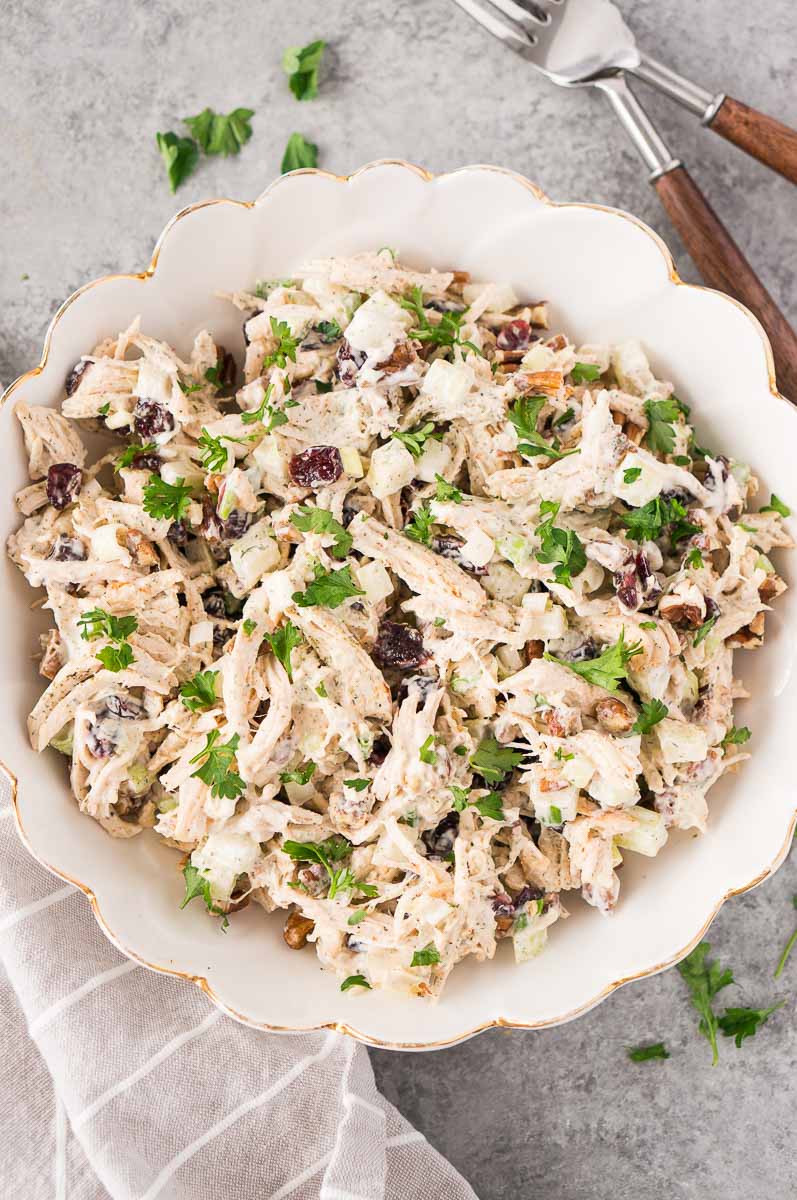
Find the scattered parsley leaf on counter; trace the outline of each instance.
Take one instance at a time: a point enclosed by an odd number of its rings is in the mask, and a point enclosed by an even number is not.
[[[312,777],[316,769],[316,763],[312,761],[308,761],[301,767],[297,769],[280,773],[280,779],[282,783],[295,783],[301,786],[306,785]]]
[[[331,552],[336,559],[345,559],[351,548],[354,539],[343,526],[335,519],[330,511],[306,505],[300,505],[291,516],[291,523],[301,532],[327,533],[333,536],[335,540]]]
[[[252,134],[250,119],[254,114],[254,110],[239,107],[226,115],[216,113],[207,106],[202,112],[193,117],[184,118],[184,122],[189,128],[206,155],[222,154],[226,156],[239,153],[242,146],[248,141]]]
[[[722,740],[720,744],[724,747],[731,745],[740,745],[746,743],[752,735],[750,729],[745,726],[738,728],[733,726]]]
[[[271,332],[277,344],[275,349],[264,358],[261,370],[264,371],[274,365],[284,369],[288,360],[296,362],[296,349],[299,344],[300,339],[293,336],[289,324],[271,315],[270,320]]]
[[[167,483],[157,475],[151,474],[143,492],[143,509],[152,517],[158,519],[168,519],[174,522],[180,521],[187,512],[191,502],[192,486],[184,484],[184,478],[178,478],[174,484]]]
[[[642,703],[639,714],[632,728],[632,733],[649,734],[653,727],[667,716],[669,707],[660,700],[655,698],[650,701]]]
[[[602,687],[611,692],[617,692],[619,682],[627,677],[627,665],[631,658],[643,652],[640,642],[625,646],[623,626],[617,642],[607,648],[596,658],[579,662],[573,662],[558,658],[545,651],[544,658],[571,670],[594,685]]]
[[[352,778],[354,779],[344,780],[344,786],[358,792],[366,790],[370,785],[372,781],[370,779],[360,778]]]
[[[294,132],[290,137],[286,146],[281,165],[281,173],[284,174],[296,169],[317,167],[318,149],[317,145],[306,140],[302,134]]]
[[[123,642],[118,646],[107,646],[97,652],[96,657],[105,668],[112,672],[117,673],[128,667],[135,661],[131,647],[128,642]]]
[[[718,1019],[718,1025],[724,1036],[734,1037],[737,1048],[741,1048],[742,1043],[745,1038],[754,1036],[758,1030],[768,1019],[770,1015],[785,1004],[785,999],[764,1010],[741,1007],[728,1008]]]
[[[217,703],[216,686],[217,671],[208,670],[199,672],[181,686],[179,692],[182,703],[192,713],[212,707]]]
[[[302,631],[288,619],[284,625],[275,630],[273,634],[266,634],[266,639],[269,644],[274,655],[281,663],[287,674],[289,681],[293,681],[291,661],[291,650],[304,641]]]
[[[395,432],[391,434],[391,438],[400,442],[410,453],[414,459],[418,459],[424,451],[426,440],[441,440],[442,432],[436,430],[434,423],[428,422],[422,426],[405,432]]]
[[[197,897],[201,897],[205,904],[208,912],[225,917],[221,927],[224,931],[230,925],[224,912],[213,903],[210,887],[210,881],[189,861],[183,868],[183,874],[185,882],[185,894],[179,909],[184,909],[191,900]]]
[[[346,566],[336,571],[328,571],[317,563],[314,568],[314,579],[303,592],[295,592],[292,596],[293,601],[300,607],[324,606],[334,610],[348,598],[365,594],[363,590],[357,587],[351,577],[350,568]]]
[[[795,929],[786,944],[777,965],[774,974],[775,979],[780,976],[797,941],[797,929]],[[792,903],[795,909],[797,909],[797,894],[792,897]]]
[[[769,504],[761,507],[760,512],[774,512],[779,513],[783,518],[791,516],[791,509],[773,492]]]
[[[131,466],[134,459],[141,455],[154,453],[158,450],[155,442],[149,442],[145,444],[133,443],[127,446],[115,463],[114,468],[117,471]]]
[[[592,364],[576,362],[570,373],[572,383],[576,385],[588,382],[595,382],[600,378],[601,372],[599,366]]]
[[[420,950],[414,952],[411,962],[411,967],[433,965],[440,962],[440,954],[432,942]]]
[[[662,1042],[660,1042],[633,1048],[628,1048],[627,1052],[629,1059],[633,1062],[641,1062],[656,1059],[668,1059],[670,1055]]]
[[[449,483],[440,475],[435,473],[436,491],[435,499],[440,503],[451,502],[458,504],[461,503],[463,498],[461,490],[455,486]]]
[[[444,348],[464,347],[481,356],[483,352],[473,343],[461,339],[461,327],[466,312],[443,312],[438,323],[431,322],[423,302],[422,288],[417,285],[411,288],[408,296],[398,296],[400,306],[414,315],[417,326],[410,329],[409,336],[424,343]]]
[[[199,753],[189,760],[191,764],[201,763],[190,777],[197,777],[209,786],[213,796],[233,799],[237,799],[245,789],[245,783],[232,767],[239,741],[239,735],[234,734],[228,743],[219,743],[220,733],[217,728],[208,733],[205,745]]]
[[[196,167],[199,155],[199,149],[196,142],[192,138],[180,137],[171,131],[156,134],[156,143],[166,168],[172,194],[192,174]]]
[[[297,100],[301,101],[314,99],[318,93],[318,71],[326,46],[324,40],[316,40],[301,48],[291,47],[285,50],[282,57],[282,67],[289,79],[289,86]]]
[[[517,433],[518,441],[517,451],[525,457],[546,456],[555,461],[581,452],[579,448],[564,451],[560,451],[558,440],[554,439],[552,443],[548,443],[536,429],[536,425],[539,414],[546,402],[546,396],[536,396],[534,397],[519,397],[510,407],[507,414]]]
[[[424,763],[434,765],[437,761],[437,755],[434,749],[436,742],[436,738],[434,734],[430,734],[424,741],[419,750],[419,760]]]
[[[514,768],[520,764],[525,756],[523,752],[510,747],[501,745],[493,735],[487,735],[482,741],[470,759],[470,765],[487,783],[500,783]]]
[[[699,628],[693,640],[693,646],[697,646],[707,637],[717,620],[717,616],[716,615],[707,619]]]
[[[655,400],[649,399],[645,401],[644,410],[649,422],[649,428],[646,435],[646,443],[652,451],[670,455],[673,451],[675,440],[675,432],[673,424],[678,418],[681,412],[678,402],[673,396],[663,400]]]
[[[708,961],[710,944],[704,941],[699,944],[688,956],[679,963],[677,968],[689,989],[692,1003],[700,1015],[699,1031],[708,1040],[712,1050],[712,1064],[716,1065],[718,1058],[717,1036],[718,1022],[712,1006],[712,1000],[720,990],[734,982],[732,971],[727,968],[723,969],[716,960]]]
[[[361,987],[372,991],[371,986],[364,976],[360,974],[356,974],[348,977],[341,983],[340,988],[341,992],[345,992],[354,987]]]
[[[427,546],[431,546],[431,532],[434,521],[428,503],[423,503],[414,511],[412,519],[404,528],[403,532],[409,538]]]

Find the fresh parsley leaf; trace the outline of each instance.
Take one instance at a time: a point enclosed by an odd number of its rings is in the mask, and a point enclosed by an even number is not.
[[[351,843],[339,835],[334,835],[318,843],[301,843],[290,840],[285,841],[282,846],[283,851],[296,861],[309,861],[316,862],[322,865],[329,871],[332,863],[338,862],[350,855],[352,848]]]
[[[190,485],[186,485],[183,478],[178,478],[174,484],[167,483],[157,475],[151,474],[143,492],[143,509],[152,517],[158,519],[168,519],[173,522],[179,522],[187,512],[191,502],[192,489]]]
[[[321,698],[328,698],[328,694],[325,686],[323,682],[321,682],[314,689],[317,695]]]
[[[351,549],[353,538],[343,526],[335,519],[330,511],[307,505],[300,505],[291,516],[291,522],[300,532],[312,532],[322,534],[331,534],[334,538],[334,545],[331,550],[332,556],[338,559],[345,559]]]
[[[296,362],[296,350],[300,340],[292,335],[288,323],[271,316],[270,321],[271,332],[276,343],[276,348],[265,357],[262,366],[263,371],[275,365],[282,369],[286,367],[288,360]]]
[[[184,909],[191,900],[197,897],[201,897],[205,904],[208,912],[225,917],[221,929],[226,929],[229,923],[222,909],[216,906],[213,901],[210,888],[210,881],[189,861],[183,868],[183,874],[185,882],[185,894],[179,909]]]
[[[217,473],[223,470],[227,462],[228,452],[222,443],[226,441],[240,444],[244,444],[244,439],[222,435],[218,437],[213,437],[206,428],[202,427],[201,435],[198,440],[198,447],[203,468],[208,472]]]
[[[138,629],[138,619],[132,615],[117,617],[100,608],[94,608],[81,614],[77,621],[82,639],[88,641],[103,637],[120,644]]]
[[[555,563],[553,574],[554,580],[561,585],[572,588],[572,575],[581,573],[588,564],[582,543],[574,531],[554,527],[553,522],[559,506],[556,504],[556,511],[544,522],[538,526],[537,533],[541,541],[541,546],[535,555],[537,561],[544,564]],[[547,503],[543,502],[541,513]]]
[[[662,1042],[660,1042],[632,1048],[628,1048],[627,1052],[629,1059],[633,1062],[641,1062],[656,1059],[668,1059],[670,1055]]]
[[[436,742],[436,738],[434,734],[430,734],[424,741],[419,750],[419,760],[424,763],[434,765],[437,761],[437,755],[434,749]]]
[[[686,455],[675,455],[672,459],[673,463],[676,465],[689,468],[691,464],[691,459]]]
[[[269,402],[273,389],[273,384],[268,384],[264,392],[264,397],[257,409],[241,412],[241,418],[243,423],[247,425],[260,422],[265,425],[267,434],[276,428],[288,423],[288,418],[282,410],[272,407]]]
[[[308,761],[301,767],[297,769],[280,773],[280,779],[282,783],[294,783],[302,786],[307,784],[312,777],[316,769],[316,764],[312,761]]]
[[[307,168],[313,168],[317,167],[318,151],[317,145],[306,140],[302,134],[294,132],[290,137],[284,152],[281,167],[281,173],[284,174],[296,169]]]
[[[797,929],[795,929],[786,944],[777,965],[773,977],[778,978],[781,974],[797,941]],[[793,895],[792,902],[795,909],[797,909],[797,895]],[[797,830],[795,835],[797,837]]]
[[[717,1034],[718,1022],[712,1006],[712,1000],[720,990],[734,982],[732,971],[728,968],[722,969],[716,960],[708,961],[710,944],[702,941],[689,955],[678,964],[678,971],[689,989],[692,1003],[700,1015],[699,1031],[711,1044],[713,1066],[718,1060]]]
[[[689,568],[697,569],[703,567],[704,563],[700,550],[695,547],[689,551],[684,562]]]
[[[738,728],[733,726],[721,741],[721,746],[725,747],[731,745],[740,745],[746,743],[752,735],[749,727],[742,727]]]
[[[654,452],[660,452],[666,455],[673,453],[675,438],[675,430],[672,423],[678,419],[681,411],[677,401],[671,397],[664,400],[655,400],[649,399],[645,401],[644,410],[649,422],[649,426],[646,436],[647,445]]]
[[[414,510],[412,519],[404,528],[403,532],[409,538],[427,546],[431,546],[433,519],[430,508],[428,503],[423,503]]]
[[[395,432],[391,434],[391,438],[398,441],[408,449],[414,459],[418,459],[423,452],[427,440],[442,440],[442,431],[437,431],[434,423],[428,422],[421,427],[405,432]]]
[[[364,910],[357,910],[350,915],[347,920],[347,924],[351,926],[357,925],[363,921],[366,918],[367,914]]]
[[[645,630],[657,630],[657,623],[654,621],[643,621],[639,623],[639,628]]]
[[[179,693],[182,703],[189,711],[194,712],[205,710],[212,707],[217,703],[216,682],[218,672],[209,670],[199,672],[180,686]]]
[[[754,1036],[758,1030],[768,1019],[770,1015],[785,1004],[785,999],[766,1009],[760,1010],[743,1007],[733,1007],[726,1009],[722,1016],[718,1019],[717,1023],[724,1036],[734,1037],[737,1048],[741,1048],[742,1043],[745,1038]]]
[[[332,381],[324,381],[317,379],[313,379],[312,381],[315,385],[317,394],[325,394],[333,391],[334,385]]]
[[[206,108],[196,116],[184,118],[184,122],[189,128],[206,155],[214,155],[221,154],[225,156],[238,154],[241,148],[250,138],[252,134],[250,119],[254,114],[254,110],[240,107],[225,115],[216,113],[211,108]]]
[[[440,475],[435,473],[436,487],[436,492],[435,499],[440,503],[451,502],[458,504],[461,503],[463,498],[461,490],[455,486],[449,483]]]
[[[449,788],[454,798],[453,805],[454,810],[462,813],[470,802],[470,793],[469,789],[456,785],[450,785]]]
[[[356,974],[348,977],[341,983],[340,988],[341,992],[345,992],[354,987],[360,987],[371,990],[371,985],[362,974]]]
[[[339,324],[336,320],[326,320],[318,323],[314,328],[319,334],[323,342],[329,344],[337,340],[341,337],[343,332]]]
[[[699,531],[700,527],[688,521],[688,512],[678,500],[663,500],[659,495],[640,508],[632,509],[622,518],[631,539],[640,542],[648,540],[654,541],[661,537],[664,531],[668,526],[673,545]]]
[[[440,962],[440,955],[434,944],[430,942],[423,949],[415,951],[411,963],[411,967],[433,965]]]
[[[363,590],[357,587],[351,577],[350,568],[346,566],[336,571],[328,571],[317,563],[314,568],[314,579],[303,592],[295,592],[292,596],[293,601],[300,607],[321,606],[336,609],[348,598],[365,594]]]
[[[545,456],[555,461],[581,452],[579,448],[561,452],[556,438],[550,445],[535,428],[539,414],[546,402],[546,396],[520,397],[509,408],[507,416],[517,431],[519,453],[526,457]]]
[[[198,162],[199,152],[197,144],[192,138],[180,137],[170,130],[169,132],[156,134],[156,143],[166,168],[171,192],[175,193],[178,188],[194,171]]]
[[[242,625],[243,631],[246,636],[251,636],[255,631],[257,627],[257,621],[248,618],[243,621]]]
[[[443,312],[438,323],[432,323],[424,306],[422,288],[415,286],[410,291],[409,295],[398,297],[399,304],[414,315],[417,325],[409,330],[409,336],[424,343],[443,348],[464,347],[479,355],[483,352],[473,343],[461,338],[461,328],[466,312]]]
[[[505,821],[505,815],[500,794],[496,792],[491,792],[486,796],[482,797],[473,801],[473,805],[479,812],[482,817],[491,819],[497,821]]]
[[[314,99],[318,93],[318,71],[326,46],[324,40],[316,40],[301,48],[291,47],[285,50],[282,57],[282,65],[284,72],[288,75],[290,88],[297,100],[301,101]]]
[[[600,378],[601,372],[600,368],[594,364],[576,362],[571,372],[571,380],[574,385],[581,384],[587,382],[595,382]]]
[[[654,726],[666,717],[668,713],[668,707],[660,700],[655,698],[650,701],[642,703],[639,714],[632,728],[632,733],[646,734],[650,733]]]
[[[557,416],[551,423],[551,428],[554,429],[559,427],[569,422],[574,416],[574,410],[569,406],[565,411]]]
[[[791,509],[773,492],[769,503],[760,509],[761,512],[774,512],[778,513],[785,518],[791,516]]]
[[[358,792],[366,790],[371,785],[371,780],[364,778],[352,778],[354,779],[344,780],[344,786]]]
[[[501,783],[506,775],[522,762],[525,753],[500,744],[493,735],[487,735],[481,742],[477,749],[470,759],[470,765],[487,783]]]
[[[266,639],[269,644],[274,655],[281,663],[285,670],[289,680],[293,682],[291,659],[291,650],[304,641],[302,631],[288,619],[284,625],[280,627],[271,634],[266,634]]]
[[[561,809],[557,806],[552,804],[549,808],[550,821],[552,825],[557,826],[562,825],[562,816]]]
[[[624,483],[628,484],[632,483],[638,479],[642,473],[642,469],[638,467],[629,468],[624,471],[623,476]]]
[[[238,734],[234,734],[228,743],[219,743],[220,733],[217,728],[207,734],[206,743],[200,752],[189,760],[191,764],[201,763],[190,777],[197,777],[210,787],[212,796],[233,799],[237,799],[245,790],[245,783],[233,767],[236,751],[240,740]]]
[[[153,442],[149,442],[145,444],[132,443],[127,447],[116,461],[114,469],[118,471],[125,468],[130,467],[134,459],[140,455],[153,453],[157,451],[157,445]]]
[[[697,646],[707,637],[717,620],[717,616],[715,615],[706,620],[699,628],[693,640],[693,646]]]
[[[122,642],[118,647],[112,646],[106,646],[97,652],[96,657],[104,667],[112,672],[117,673],[128,667],[135,661],[131,647],[128,642]]]
[[[106,402],[98,408],[98,414],[105,417],[109,414],[110,410],[110,402]]]
[[[555,662],[571,670],[594,685],[602,687],[611,692],[617,692],[619,682],[627,677],[627,665],[631,658],[643,652],[641,642],[626,646],[624,640],[624,627],[616,643],[605,648],[601,655],[593,659],[580,662],[573,662],[557,658],[546,651],[543,657],[548,661]]]

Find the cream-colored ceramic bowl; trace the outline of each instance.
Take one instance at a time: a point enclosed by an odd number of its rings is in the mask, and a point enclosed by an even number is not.
[[[405,261],[425,267],[468,269],[477,279],[509,281],[521,297],[550,299],[554,323],[582,342],[640,337],[660,376],[674,380],[679,396],[691,402],[701,441],[752,463],[768,488],[797,505],[797,413],[776,393],[770,350],[760,327],[747,311],[720,294],[681,284],[665,246],[648,228],[626,214],[594,206],[553,204],[529,181],[494,167],[470,167],[438,179],[404,163],[380,162],[344,180],[318,171],[300,171],[280,179],[254,203],[211,201],[185,209],[167,226],[148,270],[137,276],[111,276],[86,286],[63,305],[50,327],[41,364],[9,388],[2,413],[3,470],[0,524],[3,540],[18,521],[11,498],[26,479],[13,402],[59,405],[66,373],[82,353],[141,313],[144,329],[187,353],[197,330],[208,327],[218,342],[242,352],[241,315],[213,295],[218,291],[250,288],[256,277],[281,277],[309,257],[395,245]],[[788,591],[767,621],[767,644],[755,654],[738,653],[737,664],[754,698],[739,707],[738,721],[753,728],[752,761],[712,789],[710,831],[702,838],[675,834],[657,860],[627,854],[618,911],[608,920],[574,899],[571,919],[555,928],[544,955],[519,967],[505,945],[492,963],[459,965],[436,1006],[382,992],[341,994],[335,977],[320,970],[314,952],[294,953],[283,944],[279,914],[268,917],[255,905],[235,916],[226,935],[195,906],[179,911],[183,888],[175,857],[153,834],[116,842],[78,811],[70,796],[63,759],[54,752],[36,756],[28,745],[24,720],[43,686],[31,659],[44,618],[30,609],[31,592],[15,567],[2,559],[4,635],[0,640],[0,690],[4,698],[2,757],[17,783],[16,806],[21,835],[38,860],[85,891],[105,932],[125,953],[158,970],[175,973],[200,985],[228,1013],[265,1030],[335,1027],[374,1045],[418,1049],[448,1045],[494,1025],[534,1028],[561,1022],[584,1012],[619,985],[674,964],[698,941],[725,898],[758,884],[781,863],[793,834],[795,810],[792,758],[797,690],[793,669],[797,598]]]

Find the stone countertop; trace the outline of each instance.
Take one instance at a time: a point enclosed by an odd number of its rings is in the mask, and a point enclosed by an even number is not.
[[[162,227],[177,207],[212,194],[251,198],[277,173],[286,137],[296,128],[320,145],[320,164],[342,174],[375,157],[402,157],[441,171],[474,161],[506,164],[535,180],[555,199],[593,201],[629,209],[647,221],[670,243],[684,278],[695,278],[629,144],[599,95],[552,88],[445,0],[360,0],[356,3],[141,0],[134,5],[83,0],[42,6],[27,0],[7,0],[3,21],[0,168],[0,377],[6,383],[38,360],[44,330],[60,301],[83,282],[108,272],[141,270]],[[677,1200],[787,1200],[797,1189],[794,1119],[797,1048],[793,1001],[740,1050],[724,1038],[716,1069],[676,971],[625,988],[574,1023],[541,1033],[491,1032],[453,1049],[420,1056],[373,1052],[374,1069],[383,1091],[469,1179],[482,1200]],[[792,0],[769,0],[765,20],[745,0],[620,0],[641,44],[709,89],[723,89],[796,125],[797,18]],[[659,96],[650,96],[649,108],[676,154],[685,160],[786,314],[797,320],[797,191]],[[789,899],[797,887],[793,860],[766,886],[725,906],[709,938],[740,984],[728,1002],[763,1006],[794,989],[797,959],[776,987],[771,972],[795,918]],[[255,108],[254,136],[238,159],[205,160],[175,199],[169,192],[152,139],[208,104],[223,112],[241,104]],[[322,95],[313,104],[296,104],[278,67],[281,49],[320,37],[332,43]],[[633,1065],[626,1060],[625,1046],[665,1039],[671,1060]]]

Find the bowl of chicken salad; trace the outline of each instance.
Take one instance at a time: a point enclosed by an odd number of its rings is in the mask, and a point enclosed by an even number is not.
[[[436,179],[404,163],[377,163],[346,180],[313,170],[284,177],[253,204],[218,201],[186,210],[166,229],[147,273],[97,280],[68,300],[51,324],[41,365],[10,387],[2,409],[6,455],[4,599],[13,636],[1,640],[0,673],[9,703],[3,752],[22,836],[39,860],[86,891],[107,934],[130,956],[198,983],[232,1016],[272,1030],[333,1026],[375,1044],[414,1049],[448,1044],[494,1024],[539,1028],[578,1015],[622,983],[670,965],[694,946],[726,897],[762,881],[785,856],[795,812],[784,736],[794,709],[790,512],[795,411],[776,391],[766,336],[748,312],[722,295],[682,284],[656,235],[627,214],[584,205],[557,205],[513,173],[478,166]]]

